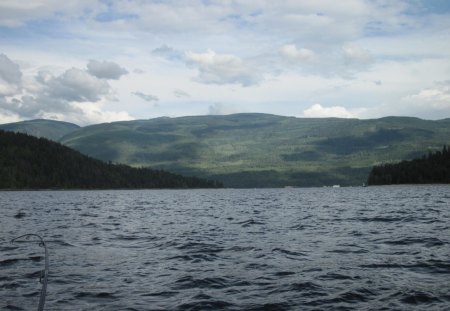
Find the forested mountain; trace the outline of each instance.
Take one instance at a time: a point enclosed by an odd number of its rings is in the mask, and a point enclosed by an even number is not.
[[[62,137],[67,134],[80,128],[78,125],[71,123],[66,122],[40,119],[31,120],[12,123],[6,124],[0,124],[0,130],[18,132],[31,135],[38,137],[46,138],[54,141],[58,141]]]
[[[220,180],[228,187],[280,187],[289,186],[360,185],[367,181],[367,177],[373,165],[412,159],[430,151],[440,150],[442,146],[450,144],[450,119],[432,121],[406,117],[391,117],[367,120],[331,118],[300,118],[261,114],[233,114],[235,115],[181,117],[106,123],[79,128],[61,137],[60,142],[89,156],[114,163],[122,163],[136,167],[148,166],[182,174]]]
[[[124,165],[115,165],[91,158],[58,143],[42,138],[38,138],[24,134],[4,131],[0,130],[0,189],[35,189],[39,188],[90,189],[142,188],[204,188],[221,187],[220,183],[192,177],[186,177],[158,170],[154,170],[147,168],[134,168]]]
[[[446,146],[440,151],[434,152],[420,158],[409,161],[403,161],[399,163],[393,163],[374,166],[371,171],[368,180],[368,185],[412,184],[443,183],[450,183],[450,152]]]
[[[402,117],[391,117],[369,120],[326,118],[317,119],[288,117],[263,114],[236,114],[223,116],[206,116],[171,118],[161,118],[102,124],[85,127],[70,133],[61,139],[62,143],[93,157],[134,166],[148,166],[161,168],[180,173],[221,180],[227,187],[264,187],[346,185],[360,185],[366,182],[371,168],[377,163],[399,161],[416,157],[428,151],[440,149],[442,145],[450,143],[450,119],[433,121]]]

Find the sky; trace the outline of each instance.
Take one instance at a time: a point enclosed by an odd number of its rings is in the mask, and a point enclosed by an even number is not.
[[[250,0],[36,0],[30,1],[0,0],[0,123],[42,118],[71,122],[84,125],[123,120],[146,119],[164,116],[213,115],[254,112],[300,117],[377,118],[387,116],[411,116],[426,119],[450,118],[450,0],[313,0]]]

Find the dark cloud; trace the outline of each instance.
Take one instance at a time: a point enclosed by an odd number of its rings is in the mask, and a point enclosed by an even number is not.
[[[149,102],[154,101],[158,101],[159,99],[159,98],[153,95],[149,94],[145,94],[141,92],[138,91],[131,93],[139,97],[144,100]]]
[[[192,97],[188,93],[182,90],[178,89],[177,89],[173,91],[174,95],[179,98],[187,98]]]
[[[101,79],[111,79],[115,80],[119,79],[123,75],[128,74],[128,71],[124,68],[113,62],[109,62],[105,61],[102,62],[94,60],[90,60],[87,65],[88,71],[91,75]]]
[[[0,78],[7,82],[12,84],[16,84],[20,83],[22,75],[19,65],[13,62],[4,54],[0,54]]]
[[[104,111],[102,107],[105,100],[111,101],[113,92],[111,87],[105,78],[118,78],[127,71],[113,63],[90,61],[87,67],[97,73],[97,76],[84,69],[72,68],[65,71],[61,74],[55,75],[48,71],[42,70],[34,75],[34,79],[22,79],[22,74],[18,65],[13,62],[4,54],[0,54],[0,122],[16,121],[21,119],[44,118],[51,118],[75,121],[81,124],[96,122],[102,122],[120,119],[131,119],[127,112]]]
[[[42,92],[34,95],[24,95],[18,98],[5,98],[0,101],[0,109],[9,113],[15,114],[21,118],[29,119],[36,118],[41,118],[48,113],[73,114],[81,113],[80,109],[72,105],[68,102],[57,98],[54,98]]]
[[[68,101],[83,102],[89,101],[94,102],[98,101],[103,95],[107,95],[110,91],[110,87],[107,81],[98,78],[89,74],[86,71],[75,68],[73,68],[66,71],[61,75],[48,81],[46,93],[51,97]]]
[[[173,60],[182,58],[182,53],[164,44],[160,47],[153,50],[151,53],[154,55],[168,59]]]
[[[0,102],[0,106],[3,110],[12,112],[23,118],[36,118],[50,113],[69,114],[80,114],[84,113],[74,103],[97,102],[111,93],[111,88],[106,80],[90,75],[87,71],[75,68],[72,68],[67,70],[59,76],[54,76],[50,73],[45,71],[40,71],[35,77],[35,81],[39,83],[39,88],[28,94],[11,98],[6,98]]]

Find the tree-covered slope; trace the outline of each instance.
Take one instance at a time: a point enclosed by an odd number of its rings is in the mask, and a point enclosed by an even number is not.
[[[70,133],[61,139],[62,143],[93,157],[118,163],[124,163],[134,166],[148,166],[161,168],[185,174],[190,174],[224,181],[225,185],[231,187],[262,187],[342,185],[359,185],[365,182],[372,166],[384,162],[394,162],[419,156],[428,150],[435,150],[450,142],[450,120],[430,121],[415,118],[393,117],[369,120],[326,118],[315,119],[287,117],[263,114],[236,114],[224,116],[205,116],[155,119],[119,122],[89,126]]]
[[[31,120],[12,123],[4,124],[0,124],[0,130],[10,131],[28,134],[38,137],[46,138],[54,141],[58,141],[61,137],[67,134],[80,128],[78,125],[71,123],[58,121],[39,119]]]
[[[222,184],[193,177],[185,177],[158,170],[154,170],[147,168],[133,168],[123,165],[108,164],[96,159],[91,158],[58,143],[20,133],[8,132],[0,130],[0,189],[49,188],[105,189],[126,188],[208,188],[221,186]]]
[[[367,180],[369,185],[380,185],[403,184],[417,184],[440,183],[450,183],[450,152],[445,146],[442,151],[431,152],[426,156],[408,161],[402,161],[398,163],[391,163],[375,166],[372,169]]]

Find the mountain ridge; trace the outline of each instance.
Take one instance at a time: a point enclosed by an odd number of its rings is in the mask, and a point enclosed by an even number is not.
[[[345,185],[359,185],[365,182],[372,166],[379,164],[411,159],[449,144],[450,130],[450,119],[426,120],[413,117],[401,117],[391,116],[375,119],[309,118],[300,118],[258,113],[207,116],[163,117],[158,118],[97,124],[79,128],[62,136],[58,141],[94,158],[140,167],[145,166],[172,171],[180,174],[197,176],[223,181],[227,187],[263,187]]]
[[[155,170],[147,168],[134,168],[121,164],[107,163],[84,155],[79,152],[61,144],[44,138],[39,138],[26,134],[0,130],[0,189],[141,189],[150,189],[173,188],[177,189],[194,188],[219,188],[223,185],[219,182],[192,177],[183,176],[160,170]]]
[[[82,127],[73,123],[63,121],[59,121],[44,119],[32,119],[34,120],[29,120],[10,123],[0,124],[0,130],[12,131],[20,133],[29,134],[41,138],[46,138],[55,141],[59,140],[63,136]]]

